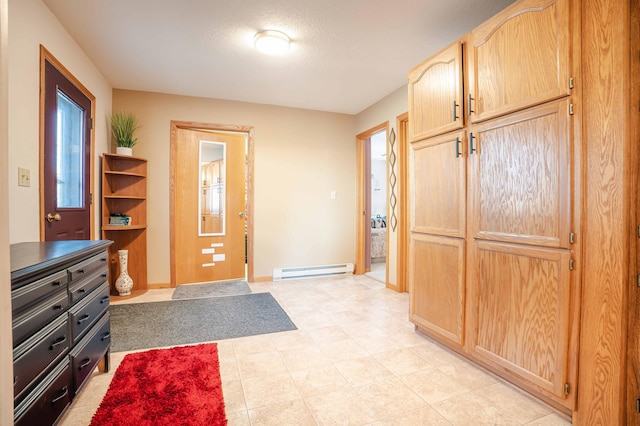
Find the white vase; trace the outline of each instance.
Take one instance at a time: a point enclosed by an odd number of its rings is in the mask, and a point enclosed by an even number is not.
[[[120,274],[115,283],[116,290],[118,291],[120,296],[126,296],[131,294],[131,290],[133,286],[133,282],[132,278],[128,274],[128,250],[118,250],[119,261],[120,267]]]
[[[118,146],[117,148],[116,146],[116,154],[130,156],[132,156],[132,148],[128,147],[122,147]]]

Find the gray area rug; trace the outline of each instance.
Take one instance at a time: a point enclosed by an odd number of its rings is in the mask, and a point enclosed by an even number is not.
[[[270,293],[254,293],[245,295],[164,301],[158,302],[111,305],[109,308],[111,317],[111,351],[115,352],[198,343],[247,336],[272,333],[298,329]]]
[[[233,281],[235,282],[216,283],[194,284],[181,285],[176,288],[172,296],[173,300],[182,299],[198,298],[207,297],[213,297],[250,294],[251,290],[246,281]]]

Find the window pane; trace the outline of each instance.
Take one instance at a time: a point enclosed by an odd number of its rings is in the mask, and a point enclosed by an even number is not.
[[[57,208],[84,208],[83,191],[84,186],[83,177],[83,145],[82,140],[83,130],[83,119],[84,111],[62,92],[58,90],[57,130]]]

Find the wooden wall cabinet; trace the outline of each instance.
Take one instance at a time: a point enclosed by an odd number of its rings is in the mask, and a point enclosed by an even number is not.
[[[409,133],[408,138],[410,142],[422,139],[462,128],[464,124],[463,103],[462,58],[462,42],[457,42],[433,57],[420,64],[410,71],[408,87],[409,113]]]
[[[146,239],[147,217],[147,160],[142,158],[104,153],[102,159],[102,238],[114,241],[109,250],[109,263],[111,287],[112,294],[117,294],[115,287],[115,281],[119,275],[119,267],[118,250],[128,250],[128,273],[134,281],[132,291],[147,290],[147,243]],[[131,217],[131,225],[110,225],[110,218],[112,214],[123,214]]]
[[[574,241],[574,231],[580,227],[574,214],[579,196],[579,165],[575,164],[570,76],[571,66],[569,0],[520,0],[444,51],[409,72],[409,112],[411,133],[410,196],[411,233],[410,254],[410,319],[422,331],[558,407],[573,410],[576,397],[578,296],[574,266],[580,252]],[[449,120],[446,124],[429,110],[444,108],[444,97],[456,96],[469,122]],[[456,85],[434,71],[446,68],[452,76],[455,55],[466,55],[458,80],[470,82],[464,101],[452,88]]]

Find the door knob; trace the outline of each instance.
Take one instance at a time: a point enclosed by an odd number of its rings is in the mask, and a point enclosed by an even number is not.
[[[59,215],[58,213],[54,214],[48,213],[46,217],[47,222],[52,223],[50,222],[56,221],[60,221],[61,219],[60,213]]]
[[[239,212],[238,215],[240,217],[244,217],[245,213],[244,215],[244,212]]]

